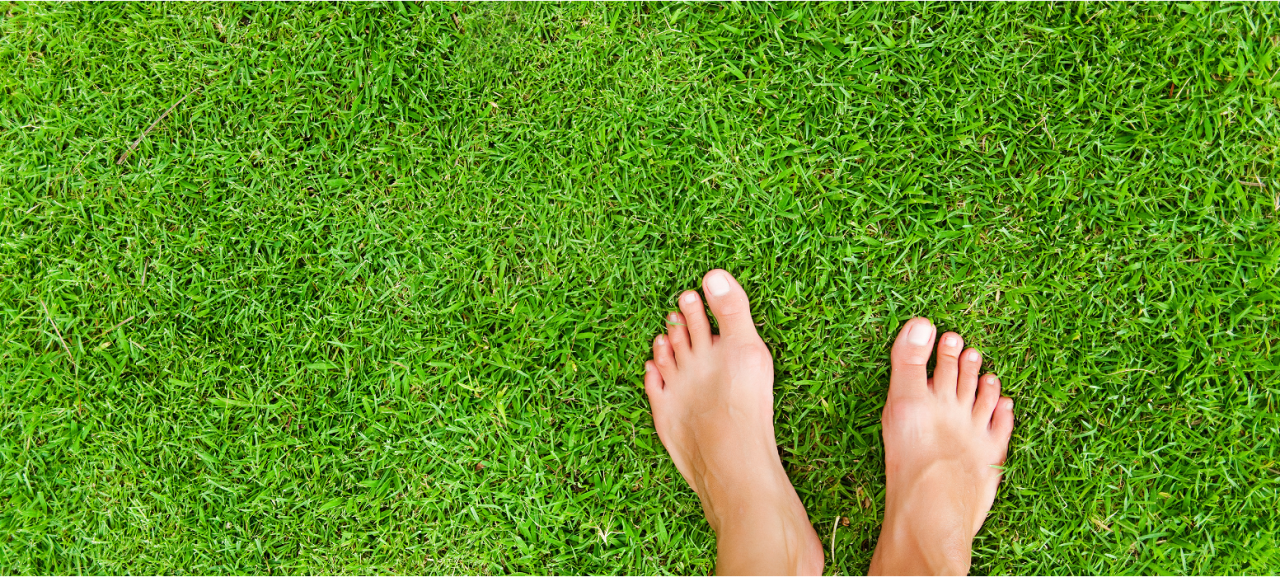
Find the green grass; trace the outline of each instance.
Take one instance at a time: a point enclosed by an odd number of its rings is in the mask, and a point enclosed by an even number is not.
[[[884,485],[878,416],[886,388],[890,337],[909,316],[924,314],[982,349],[1018,405],[1007,479],[975,546],[975,573],[1280,573],[1280,220],[1277,146],[1280,133],[1280,13],[1275,4],[724,5],[133,5],[9,3],[0,20],[0,573],[517,573],[707,573],[714,564],[714,538],[655,435],[640,381],[649,343],[678,294],[717,266],[741,278],[776,361],[777,431],[785,464],[829,553],[829,573],[865,572],[876,537]]]

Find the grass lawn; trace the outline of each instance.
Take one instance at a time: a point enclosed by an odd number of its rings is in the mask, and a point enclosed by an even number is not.
[[[887,385],[889,341],[906,318],[923,314],[982,349],[1018,405],[1007,478],[975,547],[975,573],[1280,573],[1280,139],[1280,11],[1276,4],[510,5],[9,4],[0,13],[0,565],[2,573],[707,573],[714,565],[714,535],[656,437],[640,381],[650,342],[678,294],[715,266],[739,276],[775,358],[778,438],[784,461],[828,553],[828,573],[865,572],[878,532],[884,486],[878,420]]]

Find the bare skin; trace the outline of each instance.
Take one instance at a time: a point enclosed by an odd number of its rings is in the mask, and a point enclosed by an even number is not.
[[[651,402],[656,430],[681,474],[700,498],[706,518],[717,535],[718,574],[820,574],[823,567],[823,548],[779,460],[773,424],[773,362],[751,319],[748,300],[740,285],[724,270],[712,270],[702,279],[708,305],[719,323],[720,335],[712,335],[701,297],[689,290],[678,299],[681,312],[669,314],[666,334],[654,338],[654,360],[646,362],[645,389]],[[999,381],[991,374],[978,379],[981,357],[952,332],[942,336],[933,378],[926,371],[937,331],[927,319],[917,318],[906,323],[893,348],[889,396],[882,416],[887,478],[885,520],[870,569],[873,574],[963,574],[969,570],[971,543],[993,502],[1013,423],[1011,399],[999,396]]]
[[[938,339],[936,366],[932,377],[928,377],[926,367],[934,347],[937,329],[925,318],[913,318],[902,328],[892,349],[890,386],[882,417],[886,470],[886,498],[884,523],[870,567],[871,574],[967,574],[970,566],[972,541],[993,504],[1013,425],[1012,399],[1000,396],[1000,380],[990,373],[979,378],[981,355],[974,349],[964,350],[961,336],[948,331]]]
[[[768,350],[756,332],[745,293],[734,278],[720,269],[704,275],[703,285],[710,308],[719,323],[720,335],[712,335],[701,297],[694,291],[687,291],[678,299],[681,312],[668,315],[667,335],[658,335],[653,344],[654,360],[646,362],[645,389],[652,405],[656,431],[684,478],[700,498],[706,518],[717,535],[717,574],[820,574],[823,566],[822,545],[779,460],[773,424],[773,364]]]

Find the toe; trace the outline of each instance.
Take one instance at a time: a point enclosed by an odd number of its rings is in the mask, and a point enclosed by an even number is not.
[[[653,350],[654,363],[661,373],[667,378],[671,377],[675,373],[677,366],[669,338],[665,335],[659,335],[654,339]]]
[[[1008,397],[1000,397],[991,420],[991,432],[1007,444],[1012,431],[1014,422],[1013,411],[1013,400]]]
[[[691,346],[695,350],[701,350],[711,344],[711,334],[709,322],[701,299],[696,291],[686,291],[679,299],[679,306],[683,315]]]
[[[919,395],[928,391],[926,366],[929,359],[936,329],[927,318],[917,317],[907,322],[899,333],[891,351],[890,395]]]
[[[973,409],[973,416],[976,422],[986,425],[990,420],[1000,397],[1000,381],[995,375],[987,374],[979,380],[976,397]]]
[[[686,326],[686,322],[684,316],[678,312],[671,312],[667,318],[667,327],[668,335],[677,363],[682,363],[687,362],[689,353],[691,353],[689,335]]]
[[[957,334],[953,332],[946,332],[938,339],[936,364],[933,376],[933,387],[934,392],[947,398],[955,398],[957,393],[957,381],[959,373],[959,356],[963,349],[963,339]]]
[[[978,384],[978,378],[981,365],[981,354],[976,349],[970,348],[964,352],[960,359],[957,395],[960,402],[967,406],[971,406],[974,401]]]
[[[655,361],[646,361],[645,365],[644,386],[647,395],[652,403],[656,403],[663,391],[663,379]]]
[[[708,272],[704,277],[703,286],[710,308],[717,320],[721,336],[729,338],[758,337],[751,315],[748,298],[741,286],[727,271],[716,269]]]

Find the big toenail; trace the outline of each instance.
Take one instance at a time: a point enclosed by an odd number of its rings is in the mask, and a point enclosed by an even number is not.
[[[976,362],[980,360],[980,355],[977,351],[971,350],[967,356],[969,361]]]
[[[696,295],[691,292],[685,294],[681,297],[681,301],[687,304],[693,304],[696,300]]]
[[[951,348],[958,346],[958,338],[954,335],[948,335],[944,337],[944,345]]]
[[[729,292],[730,288],[729,284],[723,273],[717,273],[707,277],[705,284],[707,290],[714,296],[724,296]]]
[[[909,341],[915,345],[923,345],[927,344],[931,336],[932,330],[931,324],[927,322],[920,322],[913,326],[909,335]]]

